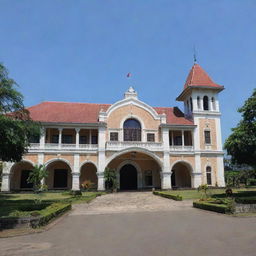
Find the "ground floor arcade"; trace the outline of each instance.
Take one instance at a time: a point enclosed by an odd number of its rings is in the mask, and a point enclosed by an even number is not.
[[[115,170],[117,174],[118,190],[148,190],[153,188],[157,189],[186,188],[196,188],[201,184],[205,184],[209,182],[214,185],[218,181],[217,178],[216,168],[214,164],[214,158],[210,159],[202,166],[209,172],[199,172],[195,170],[192,157],[188,158],[175,156],[170,158],[169,165],[165,165],[164,159],[153,153],[140,150],[129,150],[127,151],[113,154],[106,157],[104,166],[100,165],[99,158],[94,157],[94,159],[77,155],[69,156],[54,157],[44,156],[45,161],[41,161],[45,166],[48,172],[48,177],[41,181],[47,186],[48,190],[76,190],[89,188],[101,190],[105,190],[104,173],[105,168],[111,168]],[[27,182],[29,174],[40,159],[38,154],[38,159],[36,158],[32,161],[27,158],[18,163],[5,163],[2,178],[2,191],[6,191],[31,190],[33,185]]]

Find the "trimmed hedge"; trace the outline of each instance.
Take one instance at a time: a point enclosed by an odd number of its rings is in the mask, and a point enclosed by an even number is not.
[[[231,213],[231,207],[227,205],[223,204],[216,204],[208,202],[203,202],[197,201],[199,202],[193,202],[193,207],[201,209],[206,210],[212,211],[220,213]]]
[[[66,211],[71,210],[71,204],[69,203],[54,203],[41,211],[41,216],[36,220],[31,221],[31,226],[34,228],[45,225],[51,220],[56,217],[61,215],[66,212]]]
[[[256,204],[256,197],[237,197],[239,198],[235,198],[235,202],[237,203],[244,204]]]
[[[178,195],[171,194],[167,192],[155,191],[153,191],[153,194],[156,195],[166,198],[175,200],[176,201],[181,201],[183,200],[182,196]]]

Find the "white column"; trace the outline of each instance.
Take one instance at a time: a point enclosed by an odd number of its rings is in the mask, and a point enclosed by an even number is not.
[[[218,151],[222,151],[222,135],[221,130],[220,117],[216,117],[215,119],[215,123],[216,129],[217,149]]]
[[[220,187],[225,187],[224,171],[224,162],[222,154],[221,156],[217,156],[217,185]]]
[[[98,168],[97,172],[98,180],[98,190],[101,191],[105,190],[104,174],[105,166],[105,152],[106,134],[106,128],[104,124],[98,128]]]
[[[72,173],[72,190],[80,190],[80,184],[79,180],[80,174],[80,155],[78,154],[74,154],[74,167]]]
[[[209,97],[209,110],[212,111],[213,111],[213,103],[211,98],[213,97]]]
[[[9,192],[10,190],[10,185],[11,173],[11,169],[14,163],[10,162],[3,162],[3,166],[2,179],[1,191],[4,192]]]
[[[43,165],[44,163],[44,153],[39,153],[38,156],[38,165]],[[41,184],[45,184],[45,180],[44,177],[41,181]]]
[[[184,130],[182,130],[182,150],[184,147]]]
[[[58,144],[59,148],[61,148],[62,140],[62,130],[64,129],[60,128],[58,129],[59,131],[59,137]]]
[[[2,180],[1,191],[4,192],[9,192],[10,190],[10,174],[8,173],[3,173],[2,176]]]
[[[198,188],[202,183],[202,177],[201,162],[201,158],[199,153],[198,152],[195,156],[195,167],[192,173],[191,172],[192,186],[194,188]]]
[[[201,96],[200,99],[200,104],[201,110],[204,110],[203,103],[203,96]]]
[[[79,148],[79,136],[80,128],[76,128],[75,131],[76,129],[76,148]]]
[[[92,133],[90,128],[89,133],[89,144],[92,144]]]
[[[172,143],[172,147],[174,147],[174,142],[173,131],[171,131],[171,137]]]
[[[161,188],[164,189],[171,189],[171,176],[170,161],[170,157],[169,153],[170,149],[169,142],[169,129],[165,127],[162,127],[162,131],[163,149],[164,153],[163,160],[163,167],[161,175]]]
[[[45,138],[46,128],[42,127],[41,129],[40,140],[40,149],[43,149],[45,146]]]

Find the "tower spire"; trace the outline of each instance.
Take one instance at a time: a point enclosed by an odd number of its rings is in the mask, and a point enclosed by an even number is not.
[[[194,44],[193,51],[194,53],[193,54],[194,64],[198,63],[197,62],[196,49],[196,48]]]

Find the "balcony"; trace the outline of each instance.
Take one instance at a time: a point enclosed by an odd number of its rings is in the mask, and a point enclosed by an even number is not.
[[[190,152],[194,150],[194,147],[192,146],[187,146],[177,145],[173,145],[175,146],[170,146],[170,151],[176,151],[174,152],[183,151],[188,151]]]
[[[110,142],[106,142],[106,150],[115,151],[119,151],[127,148],[136,147],[142,148],[146,149],[150,151],[163,151],[163,145],[162,143],[152,142],[136,142],[132,141],[132,142],[127,141],[123,142],[117,141],[108,141]]]
[[[48,151],[62,150],[65,151],[96,151],[98,148],[98,144],[67,144],[49,143],[45,143],[44,146],[40,147],[40,143],[31,143],[30,146],[30,150],[33,151],[41,150]]]

